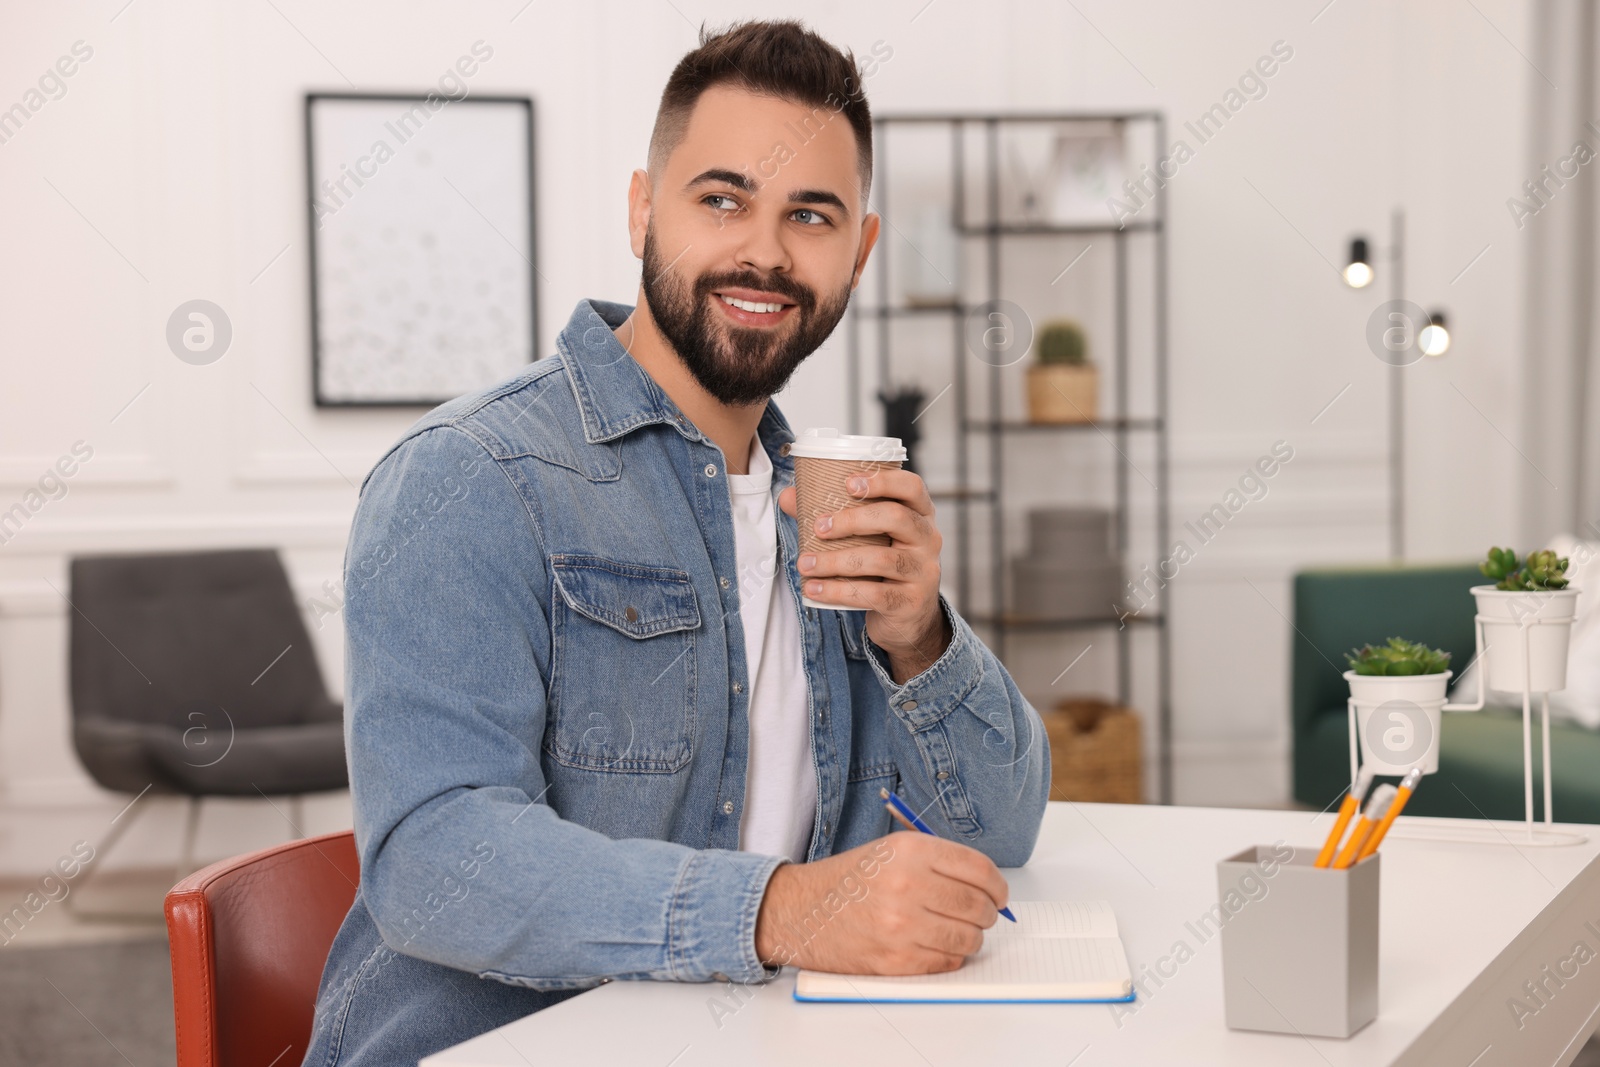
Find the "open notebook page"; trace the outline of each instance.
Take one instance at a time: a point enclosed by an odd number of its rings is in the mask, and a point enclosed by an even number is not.
[[[1045,901],[1012,903],[1010,907],[1018,921],[1013,923],[1001,918],[985,934],[985,940],[999,936],[1046,938],[1117,938],[1119,934],[1115,914],[1108,901]]]
[[[1001,920],[986,932],[983,947],[954,971],[912,976],[841,975],[802,970],[794,992],[797,999],[950,1000],[1085,1000],[1125,998],[1131,991],[1131,975],[1112,909],[1106,902],[1043,901],[1011,903],[1017,924]]]

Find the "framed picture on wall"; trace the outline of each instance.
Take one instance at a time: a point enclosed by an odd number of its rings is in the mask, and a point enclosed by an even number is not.
[[[537,333],[537,293],[532,100],[524,97],[317,93],[305,96],[313,390],[316,406],[431,406],[512,376],[534,359]]]

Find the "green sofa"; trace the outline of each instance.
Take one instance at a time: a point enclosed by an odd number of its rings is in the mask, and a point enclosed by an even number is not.
[[[1293,790],[1296,801],[1320,809],[1334,802],[1349,783],[1346,651],[1398,635],[1451,652],[1451,666],[1458,676],[1475,655],[1473,585],[1486,583],[1474,564],[1317,569],[1298,573],[1294,581],[1292,681]],[[1407,814],[1516,820],[1524,818],[1521,712],[1492,706],[1478,713],[1444,713],[1439,772],[1426,778],[1407,808]],[[1600,733],[1554,718],[1551,725],[1555,819],[1564,822],[1600,823]],[[1534,707],[1535,818],[1543,818],[1538,705]]]

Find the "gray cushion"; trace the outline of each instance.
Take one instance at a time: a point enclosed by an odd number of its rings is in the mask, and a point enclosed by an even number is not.
[[[347,782],[342,722],[329,722],[294,726],[274,726],[236,731],[230,747],[224,747],[226,738],[208,741],[203,751],[185,743],[184,732],[170,727],[147,727],[143,742],[151,762],[175,791],[195,795],[260,795],[309,793],[342,788]]]

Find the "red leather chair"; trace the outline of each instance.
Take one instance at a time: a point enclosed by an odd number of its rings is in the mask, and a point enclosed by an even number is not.
[[[178,1067],[298,1066],[310,1039],[317,988],[332,941],[353,901],[359,881],[359,863],[351,830],[292,842],[213,864],[181,880],[164,899],[172,968]]]

